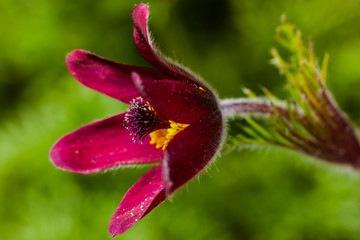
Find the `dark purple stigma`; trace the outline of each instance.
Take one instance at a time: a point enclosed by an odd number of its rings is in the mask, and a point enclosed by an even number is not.
[[[161,129],[166,129],[170,127],[169,121],[165,121],[158,117],[155,111],[149,103],[145,101],[142,97],[137,97],[130,102],[130,108],[125,115],[125,120],[124,124],[125,128],[129,130],[130,134],[133,135],[133,140],[142,142],[145,138],[148,135],[152,132]]]

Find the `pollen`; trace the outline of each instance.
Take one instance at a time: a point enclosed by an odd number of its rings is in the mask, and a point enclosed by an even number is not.
[[[162,150],[165,150],[168,145],[173,138],[180,132],[190,125],[191,124],[187,124],[179,123],[169,120],[170,126],[169,128],[165,129],[160,129],[150,133],[150,135],[151,139],[150,144],[156,144],[156,148],[162,148]]]
[[[204,89],[205,88],[200,87],[199,88],[199,89],[205,92],[207,91]]]
[[[130,102],[130,108],[125,115],[124,122],[124,126],[129,132],[133,136],[132,139],[134,142],[138,142],[142,143],[148,135],[151,137],[150,144],[155,144],[156,149],[162,148],[162,150],[165,150],[169,143],[177,134],[185,129],[190,124],[178,123],[174,121],[162,119],[156,112],[149,102],[145,101],[142,97],[137,97]]]

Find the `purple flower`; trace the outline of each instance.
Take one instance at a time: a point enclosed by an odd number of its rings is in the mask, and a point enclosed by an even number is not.
[[[70,72],[79,82],[90,88],[129,104],[130,108],[127,112],[105,119],[91,123],[61,138],[51,149],[50,157],[55,166],[65,170],[80,173],[94,173],[107,169],[124,165],[145,164],[158,162],[159,164],[150,170],[136,183],[127,192],[113,216],[109,225],[109,231],[112,236],[123,233],[151,211],[179,188],[198,175],[211,161],[216,155],[222,142],[224,129],[224,122],[216,94],[203,81],[186,69],[172,62],[161,54],[152,44],[147,27],[147,21],[149,13],[148,5],[140,4],[133,10],[132,15],[134,26],[134,37],[137,48],[144,58],[159,71],[110,61],[83,50],[75,50],[67,56],[66,62]]]

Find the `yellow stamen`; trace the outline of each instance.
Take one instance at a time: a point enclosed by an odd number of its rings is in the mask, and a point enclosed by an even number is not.
[[[207,91],[204,89],[205,88],[200,87],[199,88],[199,89],[205,92]]]
[[[156,144],[156,148],[162,148],[162,150],[165,150],[169,143],[175,136],[176,135],[190,125],[191,124],[185,124],[179,123],[169,120],[170,126],[170,128],[166,129],[161,129],[150,133],[150,135],[151,139],[150,144]]]

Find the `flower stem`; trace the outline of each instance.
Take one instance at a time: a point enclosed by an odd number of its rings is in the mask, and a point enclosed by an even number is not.
[[[274,107],[272,103],[266,100],[259,98],[240,98],[236,99],[225,99],[221,100],[220,104],[224,117],[231,118],[239,116],[244,116],[245,114],[249,114],[262,115],[267,116],[274,113]],[[289,113],[287,107],[275,106],[277,113],[283,117],[289,118]]]
[[[360,168],[360,143],[358,137],[354,128],[351,124],[338,108],[325,88],[324,89],[328,100],[326,106],[333,111],[317,112],[318,118],[314,121],[307,115],[294,106],[283,107],[281,103],[275,104],[271,101],[260,98],[250,98],[228,99],[221,100],[220,104],[223,114],[227,118],[247,118],[247,122],[250,124],[253,139],[242,143],[260,143],[277,145],[293,149],[326,161],[352,165],[355,168]],[[255,122],[252,117],[248,118],[249,114],[260,117],[264,120],[263,124]],[[237,137],[245,137],[237,134]],[[249,129],[244,130],[249,133]],[[279,142],[279,138],[284,140]],[[329,121],[334,124],[328,124]],[[245,124],[243,127],[248,128]]]

